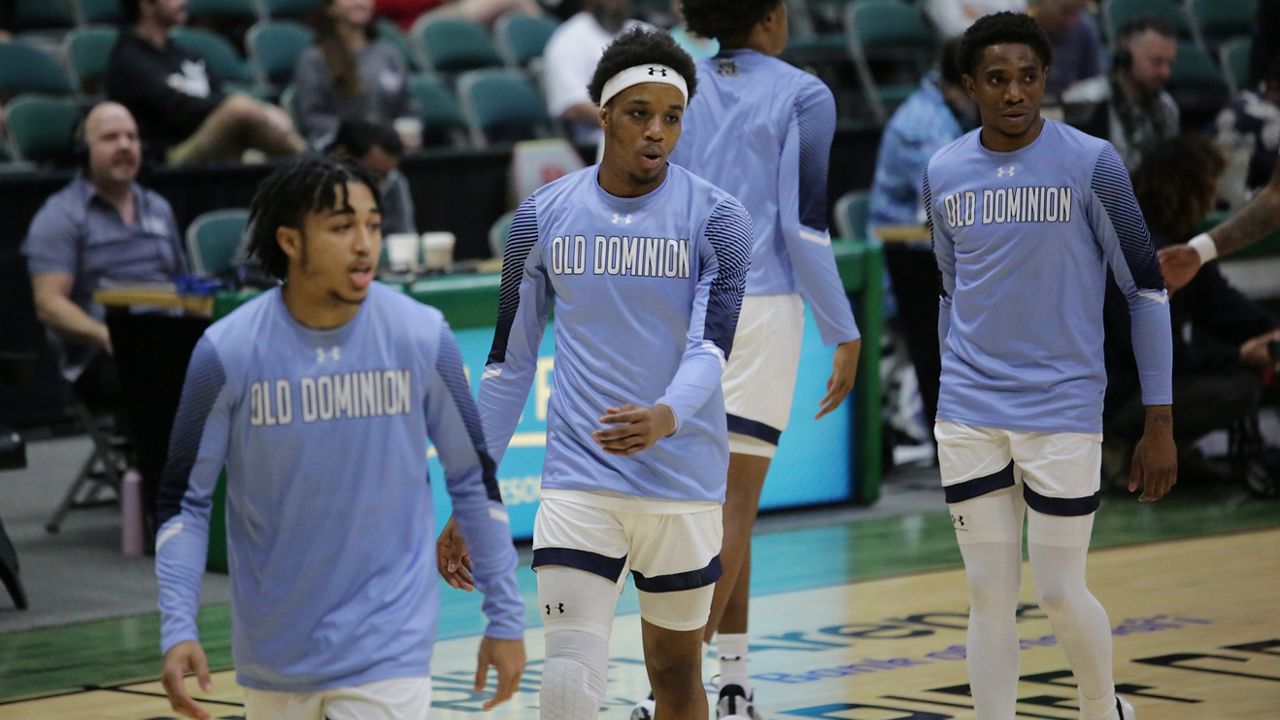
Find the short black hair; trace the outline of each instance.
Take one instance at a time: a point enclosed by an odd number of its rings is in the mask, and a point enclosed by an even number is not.
[[[957,61],[962,74],[974,75],[984,50],[992,45],[1005,44],[1024,44],[1030,46],[1046,68],[1051,65],[1052,53],[1049,40],[1042,28],[1028,15],[1022,13],[1000,12],[981,17],[967,29],[961,39]]]
[[[962,85],[962,71],[958,60],[961,38],[951,38],[944,43],[939,54],[939,70],[943,82],[959,86]]]
[[[770,12],[782,5],[785,0],[681,0],[681,6],[687,26],[692,32],[703,37],[721,40],[737,40],[746,37],[756,25]]]
[[[403,144],[395,130],[388,125],[362,119],[349,118],[342,121],[333,140],[326,148],[326,153],[331,154],[340,147],[345,149],[346,153],[357,158],[362,157],[375,147],[379,147],[392,155],[399,157],[403,151]]]
[[[665,32],[636,27],[617,37],[605,50],[596,68],[588,87],[589,97],[598,106],[605,83],[618,73],[631,67],[647,64],[658,64],[670,67],[680,74],[687,84],[688,100],[692,100],[696,89],[696,71],[693,59]]]
[[[279,246],[276,237],[279,226],[302,229],[307,213],[334,207],[346,208],[350,205],[345,189],[348,182],[364,183],[370,190],[380,211],[381,203],[377,181],[372,173],[347,158],[308,154],[290,161],[276,170],[260,183],[250,208],[249,225],[252,229],[248,249],[249,255],[257,258],[267,274],[283,280],[287,275],[288,257]]]

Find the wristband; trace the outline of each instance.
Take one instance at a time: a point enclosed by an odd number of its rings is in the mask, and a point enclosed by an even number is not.
[[[1202,266],[1217,258],[1217,251],[1216,244],[1212,238],[1208,233],[1202,233],[1189,241],[1188,245],[1196,251],[1200,258]]]

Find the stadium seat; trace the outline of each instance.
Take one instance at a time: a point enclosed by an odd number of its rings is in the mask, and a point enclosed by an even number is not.
[[[187,250],[194,273],[206,277],[216,277],[232,269],[237,255],[243,243],[249,215],[248,210],[237,208],[211,211],[201,214],[189,226],[186,235]]]
[[[505,213],[495,220],[491,226],[488,235],[488,243],[492,256],[496,258],[503,258],[506,244],[509,237],[515,211],[513,210]]]
[[[402,33],[397,25],[389,20],[382,18],[376,21],[379,39],[386,41],[397,49],[411,69],[416,69],[419,62],[407,37]]]
[[[220,82],[247,85],[254,83],[254,76],[247,63],[239,54],[230,41],[220,34],[202,28],[178,26],[171,30],[171,38],[178,45],[202,57],[211,76]]]
[[[1247,36],[1252,32],[1257,8],[1257,0],[1187,0],[1187,10],[1191,17],[1204,45],[1211,50],[1219,47],[1228,40],[1238,36]]]
[[[298,58],[313,42],[313,32],[301,24],[287,21],[261,21],[251,26],[245,38],[249,56],[258,84],[263,87],[282,87],[292,81]]]
[[[433,145],[466,144],[466,134],[468,130],[468,124],[452,92],[436,77],[422,74],[417,74],[410,77],[410,87],[419,106],[423,125],[423,145]]]
[[[69,160],[72,154],[74,130],[82,115],[82,109],[73,101],[69,99],[34,96],[23,96],[13,100],[5,107],[10,141],[10,149],[15,159],[38,163]]]
[[[1172,0],[1104,0],[1101,9],[1104,31],[1108,38],[1114,38],[1129,22],[1142,17],[1159,17],[1174,25],[1180,38],[1189,40],[1195,37],[1187,14],[1181,6]],[[1224,0],[1214,0],[1220,3]]]
[[[259,12],[254,0],[189,0],[187,7],[187,14],[191,20],[214,19],[236,19],[253,21],[259,18]]]
[[[1169,92],[1185,112],[1189,109],[1211,110],[1223,106],[1229,99],[1229,87],[1210,55],[1191,41],[1179,41],[1176,57],[1171,72]]]
[[[523,67],[532,60],[541,57],[548,41],[558,26],[555,20],[545,16],[532,16],[521,13],[507,13],[497,20],[494,30],[497,48],[509,67]]]
[[[0,100],[24,93],[40,93],[56,95],[70,94],[72,90],[70,81],[67,74],[54,58],[40,49],[20,41],[0,43]]]
[[[927,23],[917,8],[895,0],[859,0],[845,6],[846,36],[867,105],[880,123],[885,122],[893,108],[902,102],[918,87],[919,79],[933,64],[937,51],[938,42],[935,32]],[[872,69],[873,64],[891,66],[891,76],[888,83],[878,80]]]
[[[416,21],[410,32],[411,40],[418,50],[424,68],[440,73],[458,73],[470,70],[501,66],[503,62],[484,27],[477,23],[460,18],[440,17],[427,14]]]
[[[60,31],[68,30],[77,24],[69,0],[11,0],[12,26],[6,29],[19,32],[55,30]]]
[[[78,0],[77,5],[80,25],[110,24],[117,25],[124,22],[124,14],[120,4],[120,0]]]
[[[869,192],[863,191],[850,191],[838,199],[835,206],[835,226],[840,239],[865,239],[869,207]]]
[[[86,27],[70,31],[65,40],[65,48],[68,68],[72,82],[78,93],[91,96],[103,94],[102,81],[106,72],[110,55],[118,36],[118,30],[114,27]]]
[[[322,8],[325,0],[262,0],[262,6],[267,17],[274,20],[283,19],[293,19],[300,20],[307,19]]]
[[[1252,41],[1249,37],[1234,39],[1222,44],[1219,48],[1220,62],[1224,78],[1228,84],[1233,95],[1250,87],[1250,60],[1252,49]]]
[[[530,82],[517,71],[501,69],[471,70],[460,76],[458,82],[458,94],[471,131],[472,142],[477,147],[485,147],[494,142],[510,142],[549,135],[550,120],[543,103]]]

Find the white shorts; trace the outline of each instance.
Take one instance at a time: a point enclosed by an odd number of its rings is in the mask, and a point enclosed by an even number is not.
[[[431,681],[429,677],[401,678],[378,681],[352,687],[338,688],[310,693],[295,693],[268,691],[243,688],[247,720],[426,720],[431,703]]]
[[[1056,433],[1017,431],[971,426],[939,419],[935,425],[934,433],[937,443],[942,482],[948,504],[958,503],[1022,483],[1026,506],[1041,514],[1064,517],[1090,515],[1098,509],[1100,499],[1101,433]]]
[[[620,496],[561,490],[544,490],[535,520],[532,565],[535,570],[543,565],[575,568],[604,578],[621,588],[630,569],[639,595],[642,618],[676,631],[693,630],[706,625],[713,588],[721,573],[720,554],[723,526],[720,504],[712,502],[683,502],[625,498]],[[676,609],[670,601],[677,594],[682,598]],[[663,601],[652,596],[672,594]]]
[[[775,454],[781,432],[785,430],[790,416],[799,361],[804,322],[804,305],[800,294],[744,296],[731,353],[721,380],[728,419],[730,452],[770,457]]]

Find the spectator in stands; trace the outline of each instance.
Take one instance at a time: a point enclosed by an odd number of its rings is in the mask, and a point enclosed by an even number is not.
[[[520,12],[532,15],[542,14],[542,9],[537,0],[376,0],[376,11],[379,16],[385,17],[396,23],[401,29],[407,32],[419,17],[430,11],[448,12],[489,26],[499,17],[508,12]]]
[[[563,120],[572,142],[596,144],[604,137],[599,125],[598,110],[589,97],[587,87],[604,49],[623,31],[635,23],[629,20],[630,0],[586,0],[583,10],[560,25],[547,43],[544,53],[544,86],[549,115]]]
[[[720,44],[716,38],[704,38],[688,30],[681,5],[684,0],[672,0],[670,4],[670,11],[677,23],[668,31],[678,45],[696,61],[707,58],[713,57],[720,52]]]
[[[1046,96],[1053,98],[1055,103],[1074,85],[1086,81],[1104,78],[1101,37],[1096,23],[1085,11],[1088,0],[1029,0],[1027,10],[1049,37],[1051,44],[1053,63],[1046,79]]]
[[[1238,164],[1245,169],[1233,179],[1239,186],[1223,189],[1222,196],[1234,205],[1246,199],[1268,184],[1274,169],[1275,160],[1280,144],[1280,57],[1276,57],[1257,87],[1243,88],[1229,105],[1220,112],[1215,121],[1217,146],[1228,157],[1230,166]]]
[[[362,119],[389,125],[401,119],[418,122],[418,132],[406,131],[400,139],[412,150],[420,145],[420,113],[409,83],[410,71],[401,53],[391,44],[378,38],[378,31],[373,22],[373,0],[327,0],[318,21],[315,45],[305,51],[299,59],[295,72],[296,106],[303,135],[314,148],[323,148],[332,143],[342,121],[346,119]]]
[[[84,166],[67,186],[50,197],[33,218],[21,250],[27,259],[37,317],[64,342],[64,375],[73,382],[78,395],[92,408],[113,408],[119,405],[120,394],[111,355],[112,347],[102,307],[93,301],[93,293],[103,282],[165,282],[186,271],[187,265],[173,211],[165,198],[135,182],[141,162],[141,143],[136,123],[127,108],[115,102],[102,102],[91,110],[76,133],[85,145]]]
[[[923,11],[944,40],[961,36],[978,18],[1001,11],[1022,12],[1026,10],[1028,0],[927,0]]]
[[[1214,263],[1210,262],[1190,283],[1170,298],[1174,356],[1173,403],[1175,439],[1179,448],[1188,448],[1202,435],[1255,413],[1263,390],[1262,373],[1272,365],[1267,352],[1267,341],[1280,339],[1280,318],[1230,285]],[[1136,196],[1149,225],[1154,246],[1161,249],[1189,235],[1213,207],[1225,161],[1210,139],[1199,136],[1185,136],[1156,144],[1144,157],[1132,177]],[[1141,435],[1144,410],[1140,401],[1138,375],[1133,360],[1127,311],[1118,290],[1112,283],[1106,307],[1106,352],[1108,377],[1105,422],[1108,445],[1122,447],[1135,441]],[[1179,458],[1180,476],[1195,470],[1194,457]],[[1112,464],[1111,475],[1124,471]]]
[[[932,153],[978,125],[977,107],[962,85],[960,69],[956,63],[957,38],[944,44],[940,57],[940,71],[931,72],[923,80],[920,87],[893,113],[882,134],[869,201],[867,231],[869,235],[879,226],[924,224],[925,214],[921,199],[921,179]]]
[[[106,80],[107,97],[123,104],[133,113],[148,144],[147,155],[176,165],[240,157],[244,150],[253,149],[272,155],[294,155],[305,150],[305,142],[295,131],[291,120],[282,110],[241,93],[225,95],[207,71],[203,60],[197,55],[174,44],[168,36],[168,29],[186,22],[186,0],[121,0],[122,9],[133,27],[123,29],[110,57]]]
[[[384,236],[397,233],[417,233],[415,221],[413,202],[407,178],[397,170],[403,147],[397,134],[389,127],[365,120],[353,119],[342,122],[326,152],[333,155],[351,157],[362,166],[372,172],[378,180],[381,203],[381,227]]]
[[[1168,21],[1153,17],[1141,17],[1129,23],[1117,34],[1115,57],[1109,79],[1108,101],[1101,104],[1092,119],[1082,124],[1082,130],[1112,142],[1130,171],[1134,170],[1145,153],[1158,143],[1176,137],[1180,132],[1180,109],[1166,89],[1177,52],[1176,30]]]

